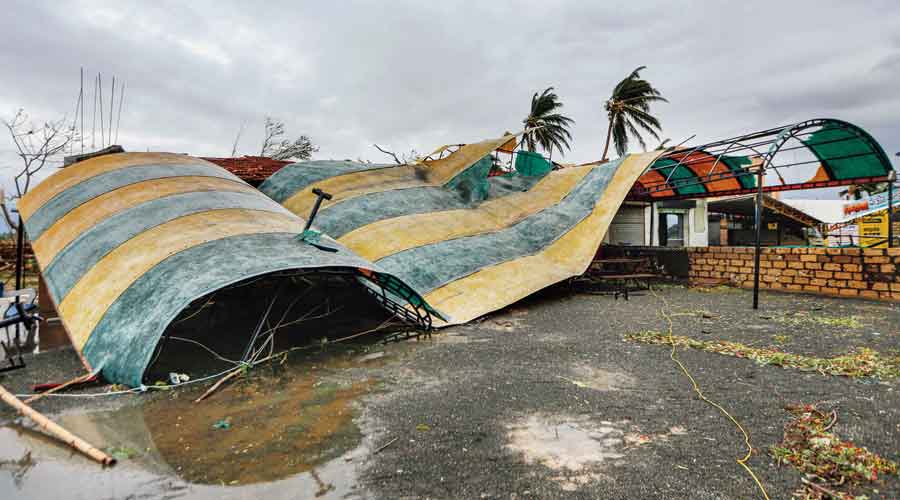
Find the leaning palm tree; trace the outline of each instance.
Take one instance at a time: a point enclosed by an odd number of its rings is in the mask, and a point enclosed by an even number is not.
[[[646,66],[640,66],[624,79],[616,85],[610,98],[606,101],[604,106],[608,114],[609,124],[606,142],[602,157],[603,161],[607,160],[610,140],[614,140],[616,152],[621,156],[626,152],[629,144],[629,133],[646,150],[646,145],[639,128],[645,131],[658,140],[661,127],[659,120],[650,114],[650,104],[657,101],[668,102],[649,82],[640,78],[640,73]]]
[[[538,145],[552,156],[554,148],[562,154],[563,148],[570,149],[569,141],[571,140],[571,135],[568,129],[575,121],[559,113],[558,110],[563,106],[558,97],[553,91],[553,87],[549,87],[539,94],[535,93],[532,99],[530,113],[523,121],[526,131],[523,137],[524,142],[529,151],[534,151]]]

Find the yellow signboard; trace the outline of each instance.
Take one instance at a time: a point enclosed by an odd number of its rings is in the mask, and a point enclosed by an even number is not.
[[[858,218],[860,247],[887,247],[888,222],[887,211],[883,210]]]

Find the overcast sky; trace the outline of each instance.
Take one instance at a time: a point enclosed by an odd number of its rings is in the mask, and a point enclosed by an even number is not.
[[[900,8],[896,1],[612,2],[562,1],[508,2],[348,2],[201,2],[49,2],[4,0],[0,26],[5,42],[0,48],[0,114],[8,118],[22,106],[38,121],[73,114],[82,66],[89,78],[102,71],[107,99],[110,75],[127,83],[118,141],[128,150],[154,150],[226,156],[242,123],[246,128],[238,149],[242,154],[258,154],[265,115],[283,119],[290,135],[309,134],[321,149],[316,158],[387,160],[370,146],[374,142],[398,151],[428,151],[440,144],[475,141],[520,128],[534,92],[554,85],[574,121],[573,146],[565,161],[586,162],[600,158],[607,126],[602,104],[617,81],[640,64],[648,67],[644,74],[672,103],[656,107],[667,137],[676,143],[694,133],[701,142],[815,117],[836,117],[858,124],[873,134],[891,156],[900,149]],[[16,164],[8,137],[0,136],[0,165]],[[92,94],[88,90],[86,110],[89,129]]]

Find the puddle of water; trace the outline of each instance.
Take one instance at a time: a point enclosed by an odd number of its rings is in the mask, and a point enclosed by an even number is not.
[[[272,481],[310,470],[317,465],[339,457],[357,445],[362,437],[353,420],[352,401],[369,391],[372,385],[369,380],[344,384],[321,380],[311,376],[297,376],[287,380],[283,377],[263,379],[250,384],[238,384],[200,404],[193,403],[193,398],[182,395],[175,399],[160,400],[146,405],[143,410],[144,421],[160,454],[179,476],[193,483],[220,484],[243,484]]]
[[[528,463],[539,463],[559,473],[553,478],[565,491],[575,491],[579,486],[607,477],[598,469],[604,464],[624,457],[625,440],[626,434],[622,429],[623,424],[604,421],[597,423],[590,420],[587,416],[577,417],[567,417],[532,415],[509,426],[508,441],[507,448],[523,454]]]
[[[357,400],[376,389],[376,381],[348,370],[360,366],[354,358],[340,357],[305,365],[283,367],[277,375],[267,368],[255,370],[251,379],[231,384],[200,404],[192,403],[204,388],[178,390],[165,397],[113,411],[66,414],[54,417],[60,424],[100,448],[123,455],[116,467],[105,469],[29,427],[18,424],[0,425],[0,498],[181,498],[347,498],[355,495],[357,469],[372,447],[357,425]],[[366,369],[380,363],[381,359],[365,363]]]
[[[521,421],[509,426],[509,448],[522,453],[530,463],[541,463],[554,470],[567,469],[571,471],[579,471],[589,466],[624,457],[620,450],[624,445],[624,431],[611,422],[593,423],[587,417],[569,418],[546,417],[537,415],[532,415]]]
[[[69,451],[35,431],[15,425],[0,427],[0,498],[31,499],[63,498],[70,499],[127,498],[154,499],[194,498],[201,499],[259,498],[286,499],[313,497],[328,499],[345,498],[354,494],[353,480],[353,464],[341,459],[322,464],[315,469],[277,482],[232,486],[191,484],[171,474],[165,474],[143,467],[144,460],[125,460],[112,468],[104,469],[88,459]]]

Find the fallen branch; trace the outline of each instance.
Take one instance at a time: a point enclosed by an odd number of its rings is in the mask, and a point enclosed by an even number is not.
[[[193,402],[199,403],[211,395],[226,382],[244,371],[271,360],[286,355],[291,352],[308,349],[317,345],[306,345],[304,346],[294,347],[286,350],[271,354],[261,359],[255,361],[249,362],[235,368],[220,379],[203,394]],[[381,330],[390,324],[393,318],[389,318],[377,327],[327,342],[324,345],[339,343]],[[272,330],[276,330],[281,326],[276,326]]]
[[[829,423],[824,427],[822,431],[826,432],[832,428],[836,423],[838,418],[835,409],[832,409],[831,413],[831,417],[832,417]]]
[[[220,379],[198,398],[193,402],[198,403],[202,401],[211,395],[221,386],[227,381],[241,373],[243,371],[240,367],[235,369]]]
[[[826,495],[837,500],[842,500],[846,497],[842,495],[842,494],[824,487],[809,480],[805,478],[801,478],[801,482],[808,487]]]
[[[395,442],[400,438],[395,437],[395,438],[389,441],[377,449],[373,452],[373,455],[377,454],[382,451]]]
[[[78,385],[94,381],[98,378],[95,373],[89,373],[70,380],[61,384],[55,386],[43,392],[31,396],[23,401],[24,404],[30,404],[50,394],[55,393],[74,385]]]
[[[15,409],[22,415],[31,419],[44,431],[48,434],[60,440],[91,458],[104,465],[111,465],[115,464],[116,460],[77,436],[76,436],[21,401],[8,391],[4,387],[0,386],[0,398]]]

